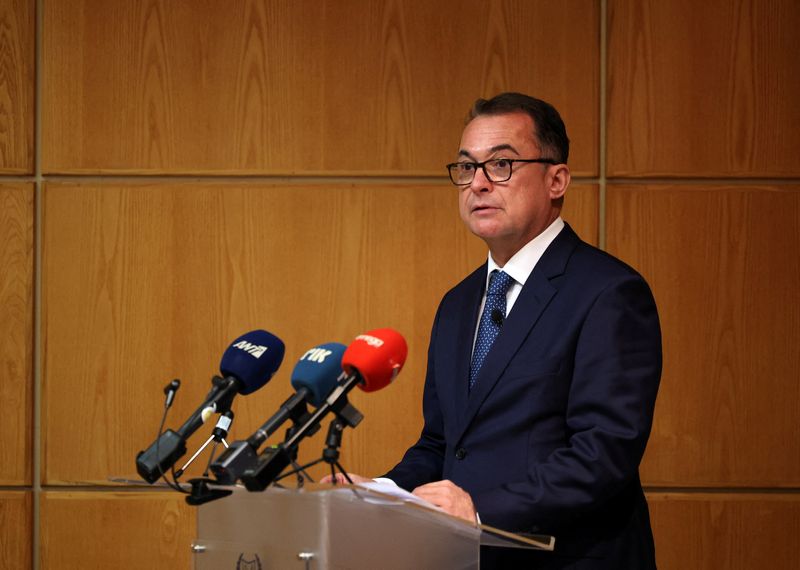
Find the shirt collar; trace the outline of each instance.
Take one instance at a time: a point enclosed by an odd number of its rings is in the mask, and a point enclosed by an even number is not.
[[[489,252],[488,259],[487,284],[492,271],[496,269],[504,271],[522,286],[527,280],[533,269],[548,247],[561,231],[565,224],[562,218],[558,217],[551,225],[515,253],[503,267],[498,266]]]

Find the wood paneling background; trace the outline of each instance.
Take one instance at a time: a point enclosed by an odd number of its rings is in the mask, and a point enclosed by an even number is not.
[[[800,369],[800,306],[797,301],[800,288],[800,185],[773,186],[611,185],[607,191],[606,212],[608,227],[619,228],[608,236],[607,249],[640,269],[652,285],[660,310],[666,359],[654,428],[642,474],[651,485],[708,486],[800,487],[800,383],[797,376]]]
[[[0,491],[0,570],[17,570],[31,567],[32,559],[32,497],[29,491]]]
[[[47,184],[44,201],[43,332],[46,344],[43,383],[44,413],[50,420],[44,427],[44,481],[50,483],[77,481],[102,482],[108,475],[133,473],[135,453],[154,437],[163,408],[161,387],[174,377],[182,377],[185,386],[178,395],[173,418],[181,423],[209,390],[211,375],[219,372],[219,357],[231,341],[248,330],[263,328],[279,336],[288,346],[284,364],[268,386],[237,403],[234,434],[247,438],[292,391],[289,381],[293,366],[307,349],[330,340],[348,344],[359,332],[388,325],[406,334],[411,355],[399,380],[383,392],[352,398],[371,423],[385,422],[404,438],[381,438],[382,446],[370,446],[371,461],[352,466],[381,470],[401,454],[419,425],[418,405],[406,416],[392,413],[394,401],[420,402],[428,331],[436,307],[425,301],[452,286],[485,255],[479,241],[462,232],[456,212],[456,189],[443,182],[435,186],[327,185],[276,186],[187,184],[116,187]],[[372,430],[359,430],[349,435],[343,461],[353,452],[368,456],[357,442]],[[93,418],[79,435],[69,428],[76,415]],[[80,463],[72,458],[77,436],[78,447],[90,450]],[[444,269],[437,261],[447,254],[452,262]]]
[[[797,150],[800,146],[800,109],[795,103],[800,97],[800,77],[795,54],[800,51],[800,11],[796,2],[785,0],[766,2],[759,0],[714,0],[697,3],[690,0],[609,0],[608,88],[608,174],[612,176],[681,176],[798,177],[800,171]]]
[[[414,2],[237,0],[228,3],[106,0],[12,0],[0,6],[0,394],[5,405],[0,418],[0,565],[17,568],[188,568],[194,513],[174,494],[109,485],[109,477],[133,477],[135,453],[155,439],[165,384],[175,376],[184,380],[169,421],[174,427],[198,404],[228,342],[247,330],[264,327],[287,342],[285,363],[267,387],[237,401],[232,439],[248,434],[290,394],[290,371],[304,350],[323,341],[347,342],[370,327],[393,326],[409,340],[409,360],[397,382],[382,392],[352,395],[367,419],[344,438],[342,461],[350,470],[374,475],[389,467],[418,435],[425,352],[433,313],[442,294],[485,257],[485,247],[462,228],[443,165],[453,157],[471,101],[504,90],[529,91],[560,108],[572,139],[571,167],[575,178],[563,214],[582,236],[633,264],[649,279],[659,304],[664,333],[665,367],[652,438],[641,471],[649,493],[660,569],[792,568],[800,505],[800,308],[800,120],[797,64],[800,6],[795,1],[575,0]],[[320,454],[319,437],[301,450],[305,460]],[[34,140],[34,116],[41,116],[40,139]]]
[[[34,108],[35,30],[35,3],[30,0],[4,0],[0,5],[0,174],[32,174],[34,163]]]
[[[61,491],[43,493],[40,510],[43,523],[41,537],[41,567],[46,568],[71,569],[100,568],[120,568],[166,570],[191,567],[190,544],[195,535],[195,522],[194,509],[186,504],[180,495],[164,493],[99,492],[80,492]]]
[[[0,485],[30,485],[32,481],[33,354],[34,334],[33,326],[34,310],[33,303],[34,233],[34,185],[27,183],[0,183],[0,350],[0,351],[0,400],[4,409],[0,416]]]
[[[456,150],[455,125],[461,124],[477,94],[491,94],[504,89],[539,92],[543,98],[558,99],[575,141],[574,170],[581,175],[598,173],[599,93],[599,5],[595,2],[490,2],[451,0],[439,2],[376,2],[369,0],[305,2],[205,1],[188,3],[161,1],[56,0],[45,3],[43,142],[45,172],[251,173],[328,174],[439,174]]]
[[[796,494],[742,493],[648,493],[652,524],[657,530],[659,568],[723,568],[727,570],[750,570],[756,568],[789,570],[797,567],[797,538],[800,534],[800,497]]]

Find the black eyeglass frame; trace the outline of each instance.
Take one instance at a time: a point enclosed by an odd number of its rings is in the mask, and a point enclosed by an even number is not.
[[[513,163],[519,162],[522,163],[542,163],[554,165],[559,163],[555,160],[546,158],[530,159],[493,158],[482,162],[459,162],[451,163],[446,165],[451,182],[457,186],[466,186],[472,183],[475,174],[480,167],[488,181],[495,183],[504,182],[510,179],[513,173]],[[509,174],[507,178],[499,179],[493,179],[489,174],[485,166],[487,163],[504,161],[510,163]],[[472,179],[467,182],[456,182],[454,178],[453,168],[463,165],[471,165],[474,167]]]

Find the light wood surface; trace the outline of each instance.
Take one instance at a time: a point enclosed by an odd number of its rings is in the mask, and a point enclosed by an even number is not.
[[[798,155],[800,148],[800,81],[796,55],[800,50],[800,4],[794,0],[778,0],[773,2],[714,0],[697,3],[691,0],[609,0],[608,61],[609,76],[607,173],[611,176],[757,176],[796,177],[800,174]]]
[[[4,410],[0,414],[0,485],[31,485],[32,460],[33,374],[33,268],[34,262],[33,241],[34,213],[32,184],[0,183],[0,401]]]
[[[573,183],[568,188],[561,214],[563,219],[577,232],[581,239],[595,246],[599,244],[600,199],[598,186],[594,184],[580,183]]]
[[[421,424],[421,396],[429,331],[438,301],[444,293],[486,258],[484,243],[469,234],[457,216],[456,189],[448,184],[429,186],[317,185],[287,186],[192,184],[93,187],[51,183],[45,188],[43,254],[43,440],[44,480],[48,483],[104,482],[108,476],[133,474],[135,453],[154,439],[162,408],[162,387],[175,376],[184,382],[170,417],[182,422],[202,400],[226,346],[241,333],[261,327],[282,338],[288,347],[283,367],[265,388],[237,402],[233,434],[247,436],[292,392],[288,379],[296,361],[309,347],[334,340],[348,345],[358,333],[387,325],[400,331],[409,343],[409,358],[399,379],[385,390],[372,394],[354,393],[352,400],[367,418],[346,440],[343,461],[350,469],[376,473],[390,467],[418,435]],[[596,219],[596,187],[574,187],[569,202],[578,231],[593,231]],[[318,456],[322,444],[311,443],[304,450]],[[82,429],[74,429],[76,418],[82,418]]]
[[[31,493],[27,491],[6,491],[0,490],[0,570],[17,570],[31,567],[32,561],[32,500]]]
[[[800,398],[798,339],[800,335],[800,186],[633,186],[610,185],[606,204],[608,249],[641,270],[653,287],[662,321],[665,360],[654,430],[648,447],[643,472],[645,481],[656,485],[800,486],[800,424],[797,420]]]
[[[28,0],[4,0],[0,5],[0,174],[28,174],[33,172],[34,106],[34,95],[35,3]]]
[[[704,493],[690,494],[668,493],[651,493],[648,497],[656,544],[657,563],[660,570],[703,570],[707,569],[746,570],[756,569],[791,570],[797,568],[797,538],[800,534],[800,495],[794,494],[746,493]]]
[[[555,104],[562,111],[574,143],[572,166],[576,174],[598,173],[599,103],[599,3],[590,0],[533,2],[372,2],[367,0],[276,2],[130,2],[126,0],[54,0],[44,3],[43,88],[43,167],[46,172],[245,173],[444,174],[443,165],[454,157],[463,120],[474,99],[506,90],[529,92]]]
[[[191,567],[190,543],[195,534],[195,510],[184,503],[183,496],[176,493],[94,492],[71,492],[51,491],[42,493],[40,528],[42,570],[80,570],[88,568],[126,568],[171,570]]]

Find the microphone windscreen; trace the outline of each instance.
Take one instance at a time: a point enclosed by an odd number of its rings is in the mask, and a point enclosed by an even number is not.
[[[346,349],[345,345],[338,343],[326,343],[315,347],[307,351],[296,364],[291,376],[291,383],[296,392],[305,387],[309,392],[306,400],[316,408],[320,405],[337,384],[338,379],[342,372],[342,357]]]
[[[358,371],[363,381],[359,386],[363,391],[370,392],[382,389],[394,380],[404,365],[408,350],[406,342],[402,335],[393,329],[385,328],[370,331],[360,335],[347,347],[342,360],[342,365],[347,374],[352,374],[354,370]]]
[[[239,393],[244,395],[254,392],[267,383],[280,366],[285,352],[284,344],[278,337],[264,330],[254,330],[239,337],[227,348],[222,357],[219,369],[224,377],[232,376],[241,382]]]

